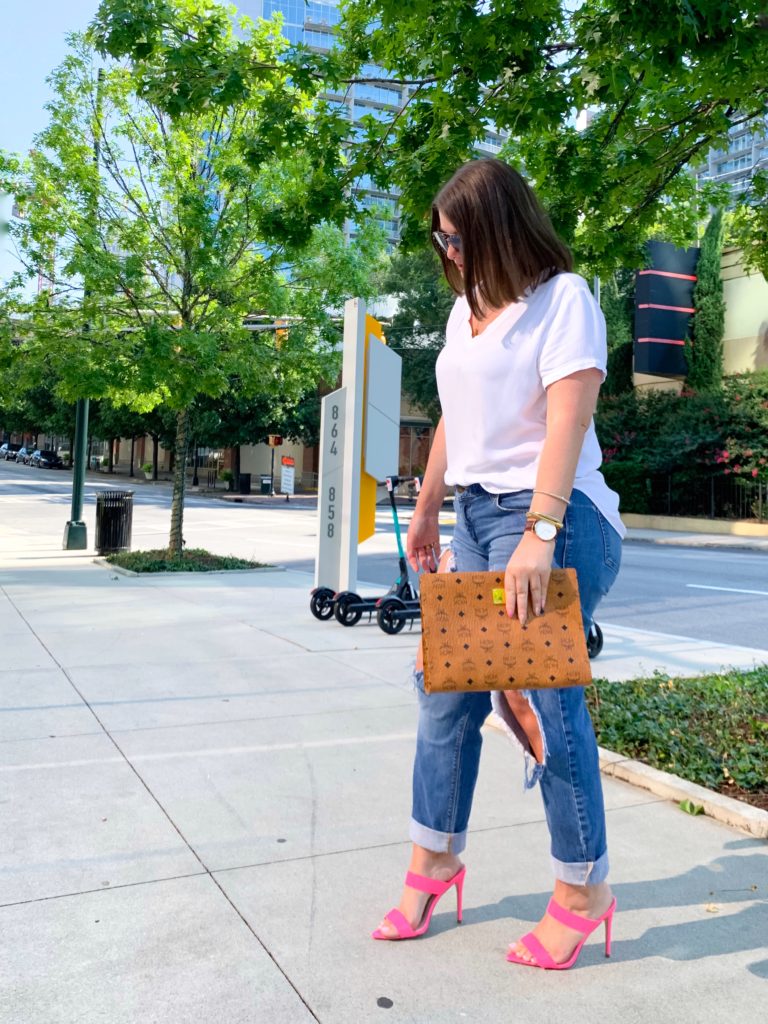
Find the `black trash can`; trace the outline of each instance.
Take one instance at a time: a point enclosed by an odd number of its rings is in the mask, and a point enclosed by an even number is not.
[[[96,529],[95,544],[97,553],[101,555],[131,550],[133,499],[133,491],[114,491],[96,492]]]
[[[272,486],[272,479],[270,475],[261,475],[260,480],[260,493],[263,495],[267,495],[271,494]]]
[[[239,483],[238,487],[240,495],[248,495],[251,491],[251,473],[239,473]]]

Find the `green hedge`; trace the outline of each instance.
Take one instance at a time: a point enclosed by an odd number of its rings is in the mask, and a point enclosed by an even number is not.
[[[619,683],[600,681],[586,690],[599,744],[612,751],[646,763],[712,789],[742,797],[763,806],[768,801],[768,665],[751,671],[709,675],[678,680],[659,673],[651,678]]]

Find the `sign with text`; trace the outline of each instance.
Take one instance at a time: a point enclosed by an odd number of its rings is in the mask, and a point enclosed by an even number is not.
[[[280,492],[287,495],[294,495],[295,479],[295,459],[291,456],[283,456],[281,459],[281,477]]]
[[[342,529],[343,483],[347,389],[343,387],[322,398],[321,407],[321,425],[318,497],[318,554],[315,567],[315,586],[325,586],[338,591],[340,584]]]

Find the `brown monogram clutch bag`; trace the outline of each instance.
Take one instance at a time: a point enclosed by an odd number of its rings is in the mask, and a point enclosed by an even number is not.
[[[581,613],[576,573],[574,569],[552,570],[544,615],[530,617],[525,626],[506,615],[503,573],[489,572],[424,574],[420,580],[425,692],[551,688],[591,684],[592,678]]]

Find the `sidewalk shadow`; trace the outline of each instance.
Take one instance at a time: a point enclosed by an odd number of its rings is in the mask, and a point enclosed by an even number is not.
[[[768,937],[768,848],[765,841],[745,839],[726,844],[726,848],[753,848],[767,851],[743,856],[723,856],[680,875],[647,881],[612,884],[617,903],[612,960],[629,961],[658,957],[681,961],[692,961],[726,954],[752,951],[764,956]],[[538,922],[551,895],[547,892],[504,898],[494,904],[464,909],[464,926],[504,919]],[[672,924],[652,924],[639,938],[621,939],[621,914],[630,911],[664,910],[687,907],[698,919]],[[768,960],[757,960],[746,968],[755,976],[768,979]],[[435,915],[436,932],[451,927],[454,919],[451,914]],[[735,913],[727,913],[728,904],[749,904]],[[587,962],[603,955],[598,944]],[[706,912],[707,904],[720,908],[720,912]],[[509,941],[519,937],[514,928]]]

